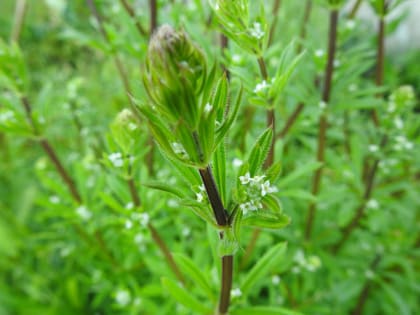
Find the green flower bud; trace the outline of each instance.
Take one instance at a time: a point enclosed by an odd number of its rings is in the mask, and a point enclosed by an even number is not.
[[[162,117],[172,123],[175,123],[182,119],[187,126],[192,129],[196,129],[199,121],[199,96],[204,87],[206,75],[206,64],[204,55],[198,47],[190,40],[185,32],[181,31],[175,31],[170,25],[162,25],[153,36],[150,42],[146,62],[146,74],[144,78],[145,87],[156,109]]]

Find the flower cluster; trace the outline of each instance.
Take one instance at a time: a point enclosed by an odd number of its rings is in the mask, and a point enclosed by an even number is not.
[[[300,273],[301,270],[304,269],[310,272],[314,272],[322,266],[322,263],[319,257],[312,255],[307,257],[306,258],[304,253],[302,250],[298,250],[295,255],[293,259],[296,264],[292,269],[293,274],[294,273]]]
[[[114,167],[119,168],[123,166],[124,162],[123,158],[122,153],[118,152],[116,152],[109,155],[108,156],[109,161],[111,162]]]
[[[248,211],[255,211],[263,208],[262,202],[262,198],[269,194],[277,192],[277,188],[271,185],[269,180],[264,180],[266,175],[251,177],[249,171],[244,175],[239,177],[240,182],[245,188],[246,192],[247,200],[238,205],[245,215]]]

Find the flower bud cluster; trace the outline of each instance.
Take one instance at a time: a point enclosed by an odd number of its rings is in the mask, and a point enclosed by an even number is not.
[[[278,191],[277,187],[271,186],[269,179],[264,181],[266,175],[251,177],[249,171],[244,175],[239,177],[240,182],[244,190],[245,194],[244,193],[245,198],[239,206],[245,215],[250,211],[256,211],[263,208],[262,199],[267,195]]]

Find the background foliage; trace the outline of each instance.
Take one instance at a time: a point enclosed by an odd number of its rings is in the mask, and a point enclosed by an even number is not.
[[[100,26],[84,1],[30,1],[19,41],[20,50],[8,42],[13,29],[15,1],[2,0],[0,7],[0,114],[0,314],[175,314],[209,313],[217,299],[218,289],[217,240],[203,220],[198,219],[187,205],[173,195],[153,189],[163,181],[194,201],[200,187],[182,179],[189,176],[169,162],[154,148],[153,173],[147,161],[151,146],[145,122],[136,125],[129,151],[134,160],[126,157],[113,125],[118,114],[135,100],[147,101],[142,81],[148,44],[149,14],[147,1],[130,1],[137,18],[133,20],[119,1],[100,0],[96,2],[107,38],[102,37]],[[275,156],[283,173],[276,184],[284,213],[291,217],[291,224],[283,230],[267,229],[260,234],[254,250],[249,253],[248,246],[255,235],[252,227],[242,229],[232,295],[232,314],[416,314],[419,310],[419,220],[420,198],[419,102],[420,89],[418,49],[385,55],[384,85],[376,86],[373,79],[376,61],[376,31],[371,25],[358,19],[350,20],[345,9],[341,9],[331,98],[326,109],[321,97],[327,48],[329,8],[324,1],[314,1],[304,39],[301,35],[304,1],[283,1],[275,19],[270,12],[274,1],[251,1],[251,19],[259,19],[267,35],[276,20],[271,44],[264,52],[270,79],[284,72],[298,54],[298,47],[305,51],[282,93],[257,88],[262,82],[255,56],[232,40],[222,54],[219,42],[220,28],[207,1],[163,1],[159,3],[158,22],[184,29],[204,51],[209,67],[222,64],[229,70],[232,89],[231,104],[242,85],[244,93],[239,116],[226,142],[227,177],[232,188],[237,181],[238,168],[266,127],[265,105],[274,98],[278,133],[299,103],[305,105],[291,129],[276,141]],[[318,118],[327,112],[329,122],[322,188],[316,197],[311,191],[312,173],[321,166],[316,161]],[[40,138],[48,139],[78,187],[82,202],[75,202],[39,144]],[[188,296],[183,291],[159,250],[148,226],[152,221],[187,277]],[[338,252],[334,247],[361,204],[365,207],[363,216]],[[378,161],[378,168],[372,193],[365,201],[366,167]],[[31,133],[20,99],[24,94],[30,102],[39,134]],[[318,209],[310,239],[305,236],[308,205],[316,202]],[[126,182],[135,179],[141,203],[136,205]],[[405,18],[400,15],[388,23],[388,37]],[[116,56],[124,68],[131,96],[116,67]],[[376,110],[381,122],[379,129],[370,118],[372,107]],[[141,34],[135,21],[139,22],[146,34]],[[180,299],[168,298],[168,291]],[[262,8],[264,20],[257,16]]]

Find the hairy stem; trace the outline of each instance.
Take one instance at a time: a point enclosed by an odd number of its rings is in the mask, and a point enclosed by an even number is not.
[[[328,58],[325,70],[325,82],[322,97],[322,101],[327,104],[330,100],[334,62],[336,50],[338,16],[338,10],[334,9],[330,11],[328,50]],[[319,122],[317,153],[317,161],[323,163],[324,163],[325,159],[326,136],[328,125],[326,113],[324,111],[321,115]],[[305,231],[305,237],[308,241],[311,236],[313,224],[316,213],[316,203],[312,202],[309,207],[308,216]],[[315,173],[312,185],[312,195],[317,196],[320,190],[321,184],[323,167],[321,166]]]

